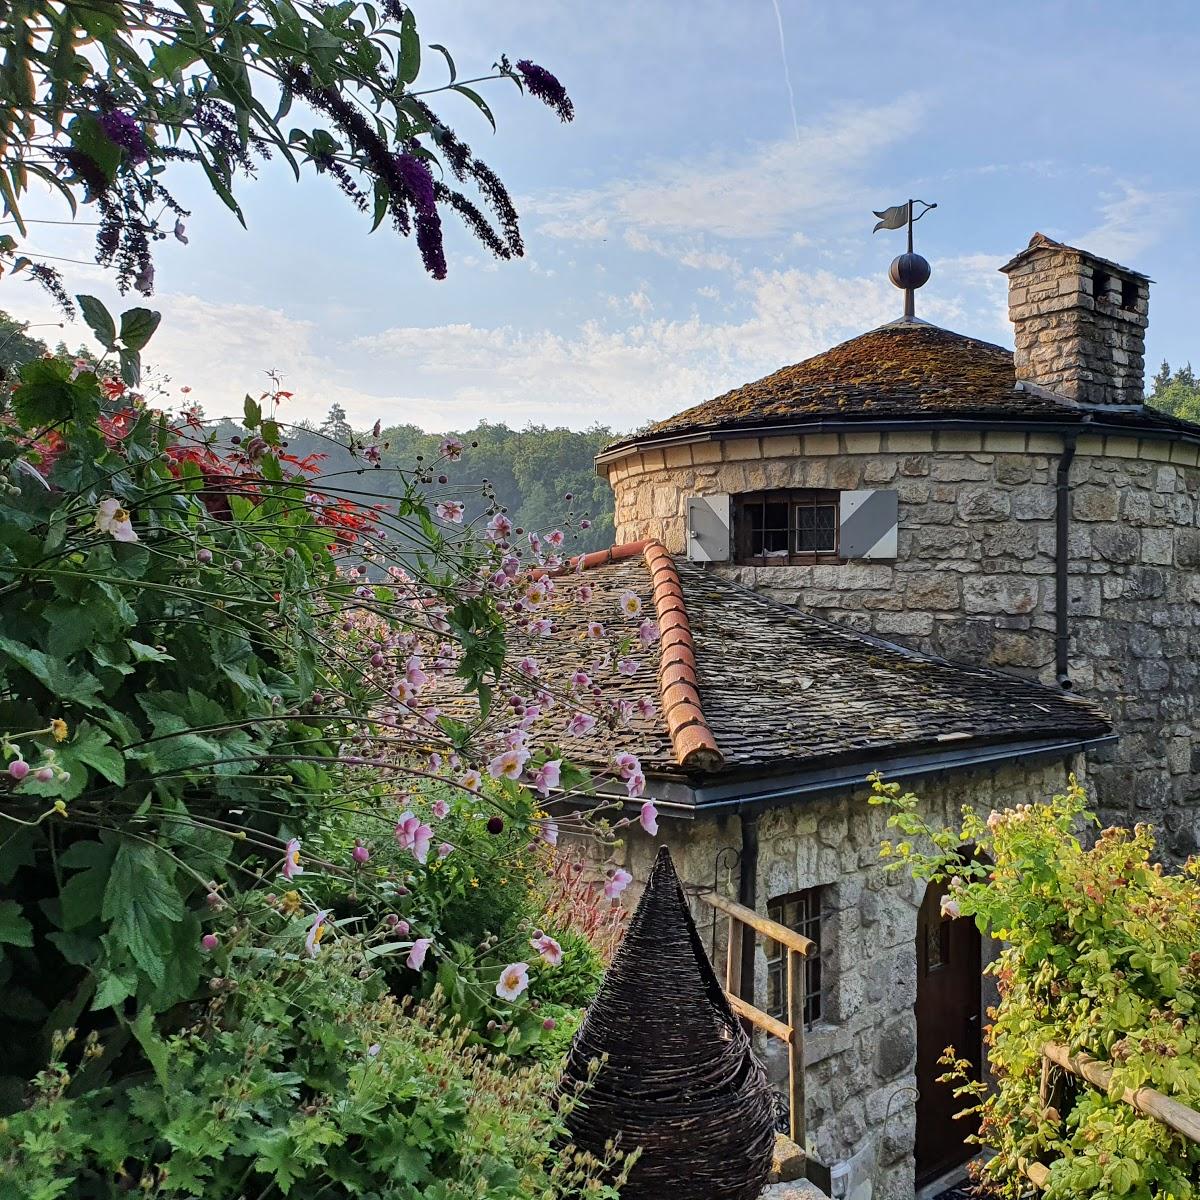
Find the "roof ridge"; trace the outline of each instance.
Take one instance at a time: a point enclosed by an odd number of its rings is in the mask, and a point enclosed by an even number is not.
[[[555,568],[534,568],[529,573],[530,577],[537,579],[549,576],[561,576],[572,572],[576,572],[641,555],[651,543],[652,539],[642,540],[621,544],[605,549],[574,556]]]
[[[711,770],[723,767],[725,760],[702,708],[696,664],[695,647],[686,610],[682,584],[673,557],[660,540],[652,539],[645,543],[642,552],[651,576],[652,592],[659,629],[660,652],[659,683],[662,710],[677,761],[681,767]]]

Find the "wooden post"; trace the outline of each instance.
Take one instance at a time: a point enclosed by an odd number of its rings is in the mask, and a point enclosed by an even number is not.
[[[728,934],[725,988],[727,994],[735,997],[740,995],[743,930],[742,922],[731,913],[728,920]]]
[[[786,948],[786,983],[788,1022],[791,1033],[788,1045],[789,1081],[790,1137],[802,1151],[807,1151],[806,1140],[804,1039],[805,1007],[805,964],[803,955],[794,949]]]
[[[1200,1113],[1154,1089],[1144,1087],[1135,1091],[1128,1088],[1123,1090],[1122,1100],[1143,1114],[1156,1119],[1194,1143],[1200,1144]],[[1108,1092],[1111,1086],[1113,1073],[1111,1068],[1081,1051],[1074,1054],[1064,1045],[1047,1042],[1043,1047],[1043,1056],[1072,1074],[1082,1078],[1101,1091]]]

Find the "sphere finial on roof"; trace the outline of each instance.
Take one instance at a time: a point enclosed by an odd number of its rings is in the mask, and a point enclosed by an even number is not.
[[[895,258],[889,267],[889,277],[894,285],[905,291],[905,320],[915,320],[915,291],[928,281],[931,269],[928,261],[913,251],[913,223],[938,205],[920,200],[909,199],[905,204],[874,212],[879,219],[872,232],[882,229],[896,229],[907,225],[907,252]],[[919,214],[914,214],[914,207],[917,203],[924,206]]]

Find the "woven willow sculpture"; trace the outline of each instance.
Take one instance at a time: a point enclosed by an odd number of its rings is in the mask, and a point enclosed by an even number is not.
[[[764,1187],[771,1163],[774,1135],[772,1099],[764,1073],[707,959],[667,848],[661,848],[646,889],[618,952],[570,1050],[563,1083],[576,1086],[587,1081],[589,1062],[608,1056],[566,1121],[576,1145],[598,1154],[613,1137],[626,1153],[641,1147],[641,1156],[621,1194],[623,1200],[756,1200]]]

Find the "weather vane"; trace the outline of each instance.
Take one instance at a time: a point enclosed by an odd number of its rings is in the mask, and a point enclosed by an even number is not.
[[[895,258],[889,267],[889,277],[894,285],[905,291],[905,320],[915,320],[914,292],[928,281],[931,269],[927,260],[913,251],[913,223],[938,205],[920,200],[910,199],[904,204],[873,212],[879,219],[874,227],[873,233],[883,229],[896,229],[907,225],[907,252]],[[914,205],[923,205],[921,212],[914,215]]]

